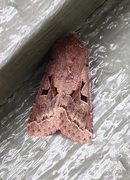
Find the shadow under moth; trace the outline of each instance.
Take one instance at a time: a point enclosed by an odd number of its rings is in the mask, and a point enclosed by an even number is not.
[[[30,114],[30,118],[27,124],[27,128],[29,135],[40,136],[46,136],[54,133],[59,129],[61,133],[75,141],[81,143],[87,143],[91,142],[93,130],[92,121],[92,113],[91,90],[91,83],[90,72],[87,60],[88,56],[88,51],[78,38],[75,32],[71,32],[67,37],[61,37],[56,41],[52,47],[51,55],[51,59],[45,72],[42,80],[37,94]]]

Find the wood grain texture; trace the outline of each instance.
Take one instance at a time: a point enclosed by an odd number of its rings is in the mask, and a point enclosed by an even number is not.
[[[65,135],[75,141],[81,143],[87,143],[91,142],[93,130],[92,121],[92,114],[91,91],[91,83],[90,72],[87,59],[89,54],[87,49],[85,47],[80,41],[75,33],[71,33],[66,37],[61,37],[53,44],[51,55],[51,59],[42,80],[34,103],[30,114],[30,118],[27,125],[27,130],[30,135],[39,136],[46,136],[55,133],[58,129]]]

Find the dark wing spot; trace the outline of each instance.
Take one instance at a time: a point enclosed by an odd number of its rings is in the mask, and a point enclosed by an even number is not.
[[[87,102],[87,96],[85,96],[81,94],[81,100],[85,102]],[[82,90],[85,84],[82,80],[81,90]]]
[[[52,81],[52,76],[49,76],[48,78],[49,80],[50,85]]]
[[[87,102],[87,97],[81,94],[81,100]]]
[[[50,89],[45,90],[47,89],[43,89],[41,95],[47,95],[49,90]]]
[[[51,88],[55,96],[56,94],[57,96],[58,92],[56,87],[54,87],[52,80],[52,76],[50,76],[48,77]]]
[[[50,88],[46,89],[42,89],[42,91],[41,95],[47,95],[49,91]],[[52,76],[49,76],[48,78],[50,85],[52,81]]]
[[[57,88],[55,87],[53,87],[53,90],[55,97],[58,93]]]
[[[85,84],[82,80],[81,91],[82,89]]]
[[[75,91],[71,91],[73,92],[70,94],[73,100],[73,97],[75,93]]]

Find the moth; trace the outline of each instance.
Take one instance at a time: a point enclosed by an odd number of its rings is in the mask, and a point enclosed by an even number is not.
[[[54,44],[51,51],[51,58],[42,80],[37,94],[31,111],[29,120],[27,124],[27,130],[29,135],[38,136],[47,136],[54,133],[59,130],[66,136],[71,139],[79,143],[90,143],[92,138],[93,131],[92,120],[92,113],[91,90],[91,83],[90,72],[88,64],[88,58],[89,52],[78,38],[76,33],[72,32],[67,36],[60,37]]]

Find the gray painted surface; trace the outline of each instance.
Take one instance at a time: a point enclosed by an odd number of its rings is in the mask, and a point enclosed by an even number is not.
[[[0,135],[1,140],[0,153],[0,179],[13,180],[17,179],[21,180],[25,179],[38,180],[49,180],[53,179],[58,180],[125,180],[130,180],[130,96],[130,16],[130,0],[125,0],[121,1],[117,0],[114,2],[111,0],[110,2],[91,16],[80,30],[79,33],[81,39],[90,50],[90,57],[89,59],[91,71],[93,88],[94,138],[90,145],[82,145],[75,143],[59,133],[46,137],[29,137],[26,132],[26,124],[28,119],[31,106],[38,88],[38,85],[43,73],[43,68],[39,69],[30,81],[29,81],[10,98],[7,103],[0,108],[0,118],[1,122]]]
[[[76,1],[74,0],[38,0],[34,1],[30,0],[2,0],[0,3],[1,10],[0,19],[1,24],[0,33],[0,70],[0,104],[2,104],[18,87],[22,86],[23,81],[25,81],[34,72],[41,62],[43,56],[56,38],[62,34],[68,33],[69,31],[73,30],[89,16],[96,8],[102,4],[106,0],[100,0],[96,1],[86,0],[87,1],[81,0]]]

